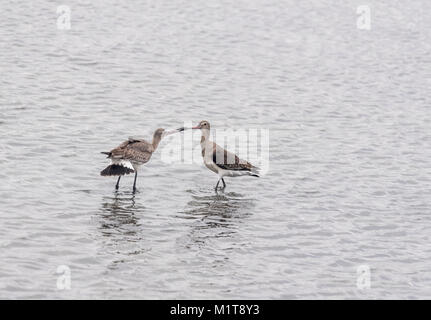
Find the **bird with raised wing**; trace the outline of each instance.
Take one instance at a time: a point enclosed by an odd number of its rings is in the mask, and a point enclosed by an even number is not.
[[[157,148],[160,142],[165,136],[182,131],[183,128],[167,131],[161,128],[159,128],[154,132],[153,139],[151,143],[143,139],[130,137],[127,141],[125,141],[115,148],[108,152],[102,152],[102,154],[106,154],[111,161],[110,165],[99,173],[103,176],[119,176],[115,187],[118,191],[121,176],[126,175],[131,173],[135,173],[133,188],[134,193],[136,190],[136,183],[138,171],[141,165],[147,163],[150,159],[152,154]]]
[[[236,155],[230,152],[213,142],[209,140],[210,134],[210,123],[207,121],[201,121],[198,126],[192,127],[192,129],[201,129],[201,141],[202,155],[205,166],[212,171],[219,175],[219,179],[215,187],[216,191],[221,180],[223,184],[222,190],[227,186],[223,177],[229,177],[248,176],[259,177],[259,168],[246,161],[241,159]]]

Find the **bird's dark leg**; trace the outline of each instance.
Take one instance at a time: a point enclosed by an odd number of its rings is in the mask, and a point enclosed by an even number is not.
[[[223,178],[221,179],[223,183],[223,190],[226,186],[226,184]]]
[[[220,179],[219,179],[215,187],[216,192],[220,181]]]
[[[119,188],[119,184],[121,176],[119,176],[117,182],[115,186],[116,190],[120,189]]]
[[[137,191],[136,190],[136,184],[137,176],[137,172],[136,170],[135,175],[133,187],[133,192]]]

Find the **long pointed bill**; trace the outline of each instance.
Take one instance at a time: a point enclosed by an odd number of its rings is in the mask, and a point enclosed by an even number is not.
[[[200,126],[195,126],[197,127],[182,127],[175,130],[179,130],[177,131],[181,132],[185,130],[196,129],[200,129]]]
[[[184,128],[180,128],[176,129],[170,130],[165,130],[162,135],[162,137],[165,137],[172,134],[178,133],[184,130]]]

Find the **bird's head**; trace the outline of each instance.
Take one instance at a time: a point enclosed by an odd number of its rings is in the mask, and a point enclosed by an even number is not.
[[[164,135],[165,131],[166,130],[162,128],[158,128],[154,133],[154,137],[162,138]]]
[[[208,121],[204,120],[203,120],[196,126],[191,128],[194,129],[201,129],[210,130],[210,123]]]

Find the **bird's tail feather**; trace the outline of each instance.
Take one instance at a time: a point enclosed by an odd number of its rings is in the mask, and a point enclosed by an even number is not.
[[[250,171],[250,176],[260,177],[259,176],[260,172],[260,168],[253,166],[252,167]]]
[[[135,171],[131,169],[117,164],[112,164],[108,166],[105,169],[100,172],[101,176],[121,176],[127,174],[129,174],[134,172]]]

